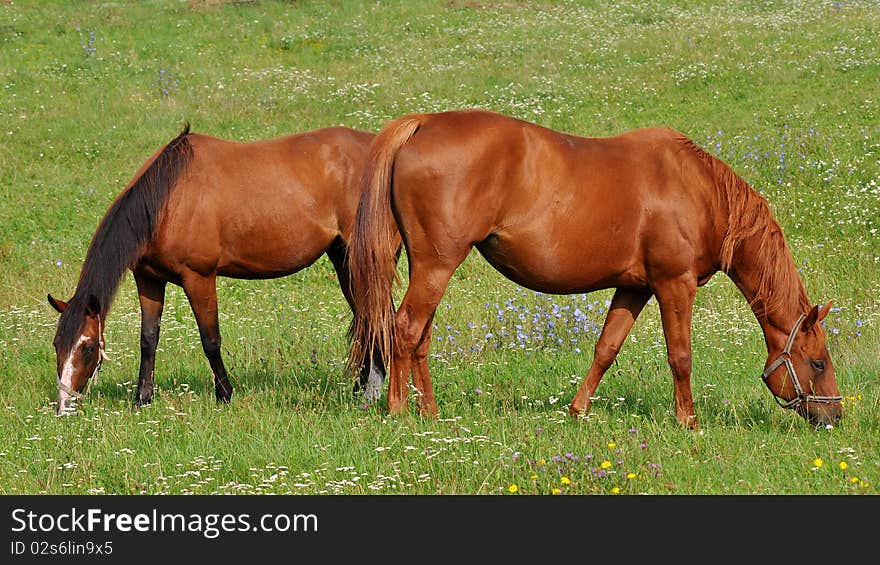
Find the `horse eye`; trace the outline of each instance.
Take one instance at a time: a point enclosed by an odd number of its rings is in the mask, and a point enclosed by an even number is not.
[[[90,356],[94,354],[96,348],[94,344],[87,344],[83,346],[83,354],[86,355]]]
[[[825,369],[825,364],[824,360],[812,360],[811,362],[811,366],[818,372],[823,372]]]

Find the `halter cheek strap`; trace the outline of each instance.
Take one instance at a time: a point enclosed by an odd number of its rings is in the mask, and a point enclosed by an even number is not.
[[[779,356],[763,371],[762,378],[767,387],[772,391],[767,380],[772,373],[783,364],[785,366],[793,384],[796,396],[787,402],[782,402],[773,392],[775,401],[783,408],[792,409],[805,402],[824,403],[829,403],[840,402],[843,396],[820,396],[804,393],[791,360],[791,349],[803,321],[805,320],[806,316],[802,314],[795,323],[789,335],[785,345]]]

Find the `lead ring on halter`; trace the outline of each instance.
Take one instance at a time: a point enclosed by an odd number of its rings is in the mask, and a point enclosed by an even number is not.
[[[779,355],[762,373],[762,378],[764,382],[773,394],[774,400],[783,408],[792,409],[806,402],[823,403],[841,402],[843,396],[820,396],[809,394],[805,394],[799,382],[795,369],[791,361],[791,348],[803,321],[807,318],[803,313],[795,323],[791,330],[784,348]],[[792,399],[783,403],[772,390],[767,382],[768,377],[780,366],[784,364],[793,383],[796,396]]]

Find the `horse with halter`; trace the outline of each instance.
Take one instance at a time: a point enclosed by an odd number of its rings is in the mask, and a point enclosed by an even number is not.
[[[354,292],[348,271],[347,248],[359,198],[359,174],[374,134],[342,127],[330,127],[280,138],[242,143],[189,132],[189,124],[176,138],[153,154],[140,168],[104,214],[88,248],[73,297],[67,302],[48,296],[49,303],[61,314],[54,341],[57,357],[58,413],[72,409],[105,358],[103,329],[109,309],[126,270],[132,270],[141,308],[140,366],[135,402],[138,406],[152,402],[155,359],[167,282],[182,286],[196,319],[203,349],[212,370],[217,401],[228,402],[233,392],[221,354],[216,278],[264,279],[290,275],[313,264],[324,253],[335,268],[345,299],[352,306]],[[379,398],[385,375],[381,360],[376,357],[358,363],[359,385],[368,400]]]
[[[698,428],[691,392],[691,318],[696,291],[720,270],[729,276],[747,300],[763,332],[769,353],[762,378],[778,402],[816,425],[832,425],[842,416],[841,399],[821,322],[831,307],[810,304],[780,226],[763,198],[722,161],[704,151],[684,135],[669,128],[645,128],[606,138],[578,137],[491,112],[468,110],[404,116],[390,122],[374,139],[362,178],[363,187],[349,255],[353,284],[365,292],[357,294],[349,360],[353,368],[378,347],[388,372],[387,412],[405,411],[410,373],[422,414],[438,414],[427,362],[433,316],[454,271],[475,247],[497,271],[521,286],[544,293],[565,294],[615,288],[588,373],[569,406],[572,416],[588,414],[593,394],[650,296],[657,297],[671,371],[677,422],[689,428]],[[409,285],[396,311],[391,293],[397,276],[394,246],[401,235],[409,264]]]

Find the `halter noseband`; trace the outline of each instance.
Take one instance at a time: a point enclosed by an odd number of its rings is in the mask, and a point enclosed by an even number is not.
[[[101,367],[101,365],[105,357],[102,324],[99,316],[98,318],[99,340],[98,360],[93,372],[88,378],[85,393],[80,393],[64,383],[61,379],[61,376],[57,377],[57,385],[59,389],[77,400],[84,399],[90,388],[93,382],[96,378]]]
[[[796,395],[793,399],[783,403],[774,392],[773,397],[782,408],[793,409],[806,402],[823,403],[841,402],[843,396],[820,396],[804,393],[791,360],[791,348],[803,321],[805,320],[806,316],[802,314],[795,323],[789,335],[785,346],[779,355],[762,373],[762,379],[769,389],[773,392],[766,380],[780,365],[785,365],[794,387]]]

